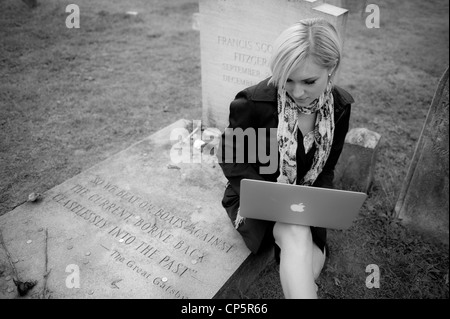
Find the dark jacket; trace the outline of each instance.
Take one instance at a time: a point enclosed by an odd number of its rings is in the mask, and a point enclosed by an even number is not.
[[[229,125],[231,129],[240,128],[244,131],[248,128],[264,128],[268,129],[278,127],[277,95],[277,87],[268,84],[269,78],[258,84],[239,92],[230,106]],[[218,154],[220,165],[229,183],[225,191],[222,203],[232,221],[235,220],[239,205],[240,183],[243,178],[276,182],[279,174],[279,169],[270,174],[262,174],[260,169],[269,165],[268,163],[262,163],[258,156],[245,155],[246,159],[253,159],[248,162],[240,163],[235,161],[226,163],[227,147],[236,150],[236,145],[226,145],[225,132],[223,132]],[[341,88],[335,86],[332,91],[334,99],[334,110],[335,128],[333,144],[329,157],[321,173],[312,186],[318,187],[333,188],[334,169],[342,150],[348,129],[351,110],[351,105],[354,101],[351,95]],[[297,181],[300,181],[311,167],[316,147],[314,145],[307,155],[304,150],[302,133],[298,129],[297,170]],[[253,252],[257,251],[266,232],[267,224],[262,221],[253,222],[249,223],[264,224],[264,227],[239,227],[238,231],[243,235],[246,244]],[[269,129],[266,134],[265,154],[269,154],[270,148],[270,143],[276,143],[273,138],[269,139]],[[256,130],[256,140],[259,141],[258,130]],[[247,240],[245,236],[252,233],[251,238]],[[278,155],[277,167],[279,162],[279,153]]]

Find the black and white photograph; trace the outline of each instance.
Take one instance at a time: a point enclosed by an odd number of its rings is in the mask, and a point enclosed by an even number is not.
[[[370,300],[449,299],[449,0],[101,0],[0,0],[0,299],[121,299],[160,300],[177,319],[190,316],[279,318],[280,310],[299,311],[298,304],[280,302],[287,299]]]

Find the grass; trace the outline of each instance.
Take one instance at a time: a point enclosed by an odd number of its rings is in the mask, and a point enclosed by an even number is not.
[[[65,7],[72,2],[50,0],[31,10],[18,0],[0,0],[0,216],[23,202],[31,192],[47,190],[181,118],[201,119],[200,53],[198,32],[191,28],[191,14],[198,11],[198,2],[186,0],[77,1],[81,12],[81,29],[65,28]],[[349,90],[355,98],[351,127],[364,127],[382,134],[374,183],[359,220],[348,231],[329,231],[330,257],[318,282],[320,297],[361,299],[376,298],[449,298],[448,281],[448,247],[423,236],[403,226],[392,213],[438,81],[448,64],[448,0],[428,2],[416,0],[403,1],[379,0],[381,28],[367,29],[359,12],[351,13],[348,19],[343,66],[339,84]],[[271,266],[248,290],[242,293],[242,298],[283,298],[276,266]],[[380,288],[368,289],[365,284],[369,264],[378,264],[381,273]],[[138,10],[139,16],[131,17],[123,14],[129,10]]]

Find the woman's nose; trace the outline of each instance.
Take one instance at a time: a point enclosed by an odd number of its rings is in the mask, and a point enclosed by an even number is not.
[[[304,94],[304,89],[299,85],[295,85],[294,88],[293,93],[293,97],[297,99],[297,98],[301,98]]]

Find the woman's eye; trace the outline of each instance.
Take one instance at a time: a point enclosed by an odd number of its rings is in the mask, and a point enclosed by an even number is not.
[[[316,81],[305,81],[306,86],[307,85],[311,85],[315,84]]]

